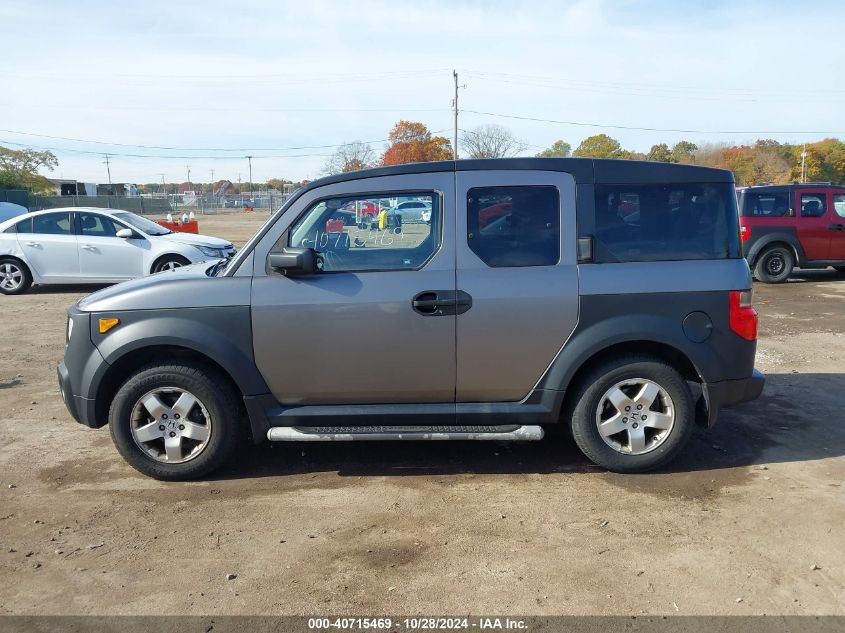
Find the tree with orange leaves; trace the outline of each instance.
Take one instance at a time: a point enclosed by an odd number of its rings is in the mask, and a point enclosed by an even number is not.
[[[447,138],[439,136],[433,136],[424,123],[401,120],[393,128],[388,136],[390,144],[383,156],[383,162],[384,166],[411,163],[452,159],[453,155],[451,144]]]

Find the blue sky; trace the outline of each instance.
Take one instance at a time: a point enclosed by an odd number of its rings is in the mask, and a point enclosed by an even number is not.
[[[371,141],[380,152],[390,128],[399,118],[419,120],[451,137],[452,68],[461,74],[461,129],[492,122],[506,125],[535,152],[561,138],[575,146],[588,135],[603,131],[619,139],[627,149],[647,150],[653,143],[680,141],[748,142],[760,136],[795,142],[845,135],[845,2],[647,2],[595,0],[568,2],[391,1],[227,2],[48,2],[5,0],[0,6],[4,34],[0,59],[0,143],[54,148],[61,164],[53,175],[88,181],[105,181],[102,153],[110,153],[113,181],[147,182],[185,180],[189,164],[193,180],[247,177],[246,154],[253,154],[253,179],[318,177],[332,145],[356,140]],[[27,136],[19,132],[78,139],[86,142]],[[588,124],[548,123],[490,114]],[[665,132],[603,127],[659,128]]]

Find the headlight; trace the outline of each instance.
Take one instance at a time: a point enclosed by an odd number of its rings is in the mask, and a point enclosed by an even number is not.
[[[72,318],[68,317],[67,330],[67,337],[66,342],[69,342],[70,339],[72,334],[73,328],[74,323]]]
[[[209,247],[199,246],[197,247],[205,256],[215,258],[222,258],[224,252],[220,249],[212,248]]]

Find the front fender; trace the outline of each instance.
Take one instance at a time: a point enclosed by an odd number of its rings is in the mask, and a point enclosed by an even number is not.
[[[244,396],[268,393],[268,387],[255,366],[253,355],[250,310],[248,306],[119,311],[104,313],[91,313],[91,337],[106,362],[112,365],[130,353],[145,348],[161,346],[173,346],[188,349],[208,357],[222,367],[232,378]],[[119,318],[121,323],[106,333],[100,335],[98,325],[99,317]]]

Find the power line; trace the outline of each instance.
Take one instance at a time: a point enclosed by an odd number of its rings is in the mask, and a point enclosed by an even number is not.
[[[747,134],[841,134],[845,132],[828,130],[820,131],[807,130],[801,131],[795,130],[789,131],[779,130],[706,130],[630,126],[590,122],[567,121],[515,115],[487,112],[463,109],[463,112],[486,116],[527,121],[586,127],[632,130],[641,131],[687,133],[702,134],[732,134],[736,135]]]
[[[144,159],[148,158],[163,159],[186,160],[238,160],[241,156],[199,155],[142,154],[111,152],[108,154],[113,157],[134,158],[140,158]],[[84,150],[69,148],[27,144],[12,141],[8,140],[0,139],[0,144],[11,145],[19,147],[51,151],[61,153],[67,152],[71,153],[89,155],[103,155],[102,151]],[[327,157],[333,155],[324,153],[308,153],[306,154],[262,155],[259,158],[273,158],[277,159],[309,157]]]
[[[258,148],[250,147],[234,148],[184,147],[128,144],[123,143],[49,135],[3,129],[0,132],[48,139],[90,144],[132,148],[174,151],[199,151],[222,152],[240,152],[291,151],[311,149],[327,149],[344,146],[346,143],[278,148]],[[387,142],[391,139],[380,139],[360,142],[368,144]],[[432,134],[442,133],[448,130],[433,131]],[[103,152],[93,152],[98,154]]]
[[[676,92],[687,94],[692,92],[704,94],[765,95],[780,95],[784,96],[795,95],[795,91],[787,88],[777,88],[754,86],[732,87],[721,86],[716,88],[704,87],[700,85],[688,85],[674,84],[670,85],[641,82],[632,83],[576,79],[565,77],[557,77],[471,70],[463,69],[466,74],[480,79],[499,80],[513,82],[519,81],[526,82],[535,82],[539,85],[544,84],[548,87],[559,87],[563,84],[568,87],[575,86],[652,92],[657,91]],[[816,89],[809,88],[800,92],[801,99],[806,101],[806,95],[811,94],[827,95],[832,94],[845,94],[845,90],[832,88]]]

